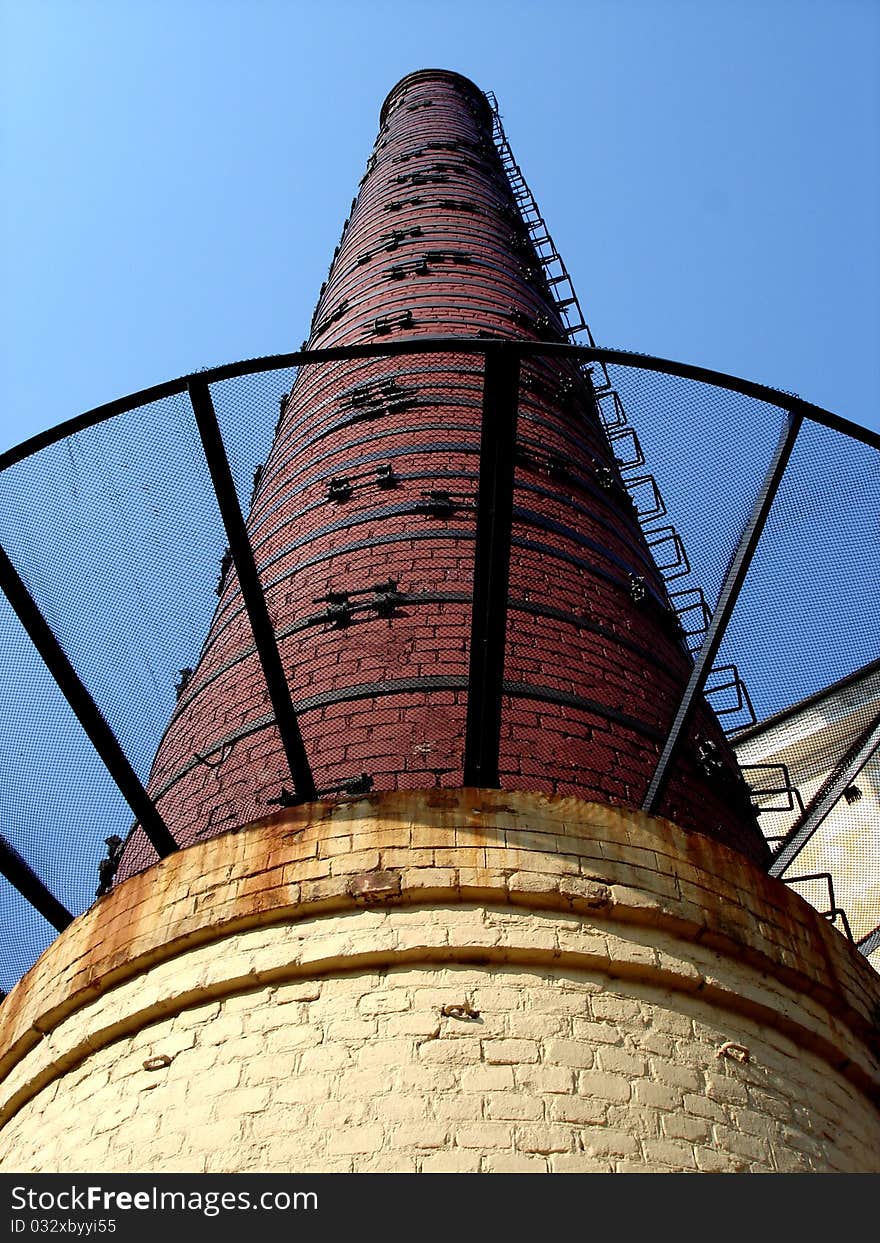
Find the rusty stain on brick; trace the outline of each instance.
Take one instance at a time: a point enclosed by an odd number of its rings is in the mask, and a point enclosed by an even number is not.
[[[147,1071],[153,1072],[164,1069],[171,1065],[173,1058],[167,1054],[160,1054],[147,1058],[143,1063],[143,1069]]]
[[[583,876],[579,877],[562,876],[559,881],[559,891],[563,896],[578,899],[580,905],[588,910],[597,912],[609,908],[613,902],[611,890],[608,884],[601,880]]]
[[[399,872],[385,871],[373,871],[356,875],[350,879],[347,892],[358,901],[365,903],[380,903],[400,895],[401,889],[401,877]]]
[[[637,942],[640,926],[681,937],[696,954],[703,948],[756,971],[829,1012],[836,1030],[852,1032],[870,1063],[878,991],[876,974],[864,959],[802,899],[731,850],[662,819],[569,798],[510,791],[480,791],[481,816],[473,816],[473,790],[447,791],[436,808],[422,792],[385,793],[340,808],[298,806],[261,819],[242,832],[214,838],[179,853],[117,887],[60,935],[0,1007],[0,1076],[8,1072],[67,1017],[154,966],[247,929],[300,921],[377,902],[391,906],[484,903],[510,911],[509,879],[514,858],[521,875],[543,878],[535,889],[517,892],[517,908],[583,914],[601,928],[609,921],[628,928]],[[357,834],[359,850],[378,850],[379,868],[353,877],[328,875],[329,861],[316,854],[321,839]],[[711,970],[683,975],[680,963],[675,969],[680,988],[717,1000],[720,990]],[[504,827],[512,820],[532,827],[527,846],[504,848]],[[405,878],[383,861],[389,851],[400,852],[410,840],[413,860]],[[855,1082],[865,1072],[836,1054],[833,1063]],[[497,951],[477,945],[443,952],[488,958]],[[612,904],[596,907],[596,884],[612,886]],[[558,874],[562,859],[579,860],[580,875]],[[616,964],[614,971],[639,973],[647,969],[636,962]],[[212,901],[199,910],[194,899],[212,889]],[[189,1004],[211,998],[194,986]],[[501,844],[473,847],[477,823],[480,839]],[[583,895],[572,892],[579,878],[587,883]],[[427,889],[417,881],[421,870],[430,881]],[[352,892],[352,883],[366,885],[363,895]],[[296,827],[303,831],[285,839],[284,831]],[[558,842],[565,840],[567,854],[560,857]]]

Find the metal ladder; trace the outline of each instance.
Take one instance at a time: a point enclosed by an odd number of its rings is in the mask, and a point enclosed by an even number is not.
[[[655,525],[668,513],[654,476],[636,473],[645,463],[634,427],[630,424],[621,398],[604,363],[598,363],[602,383],[596,383],[595,364],[584,365],[595,393],[598,412],[625,488],[629,491],[649,546],[671,549],[674,555],[664,563],[655,553],[653,558],[667,584],[690,573],[690,566],[681,538],[672,526]],[[523,223],[545,275],[547,284],[571,344],[597,346],[582,310],[570,276],[512,150],[501,119],[495,94],[487,91],[493,122],[493,140]],[[756,721],[749,694],[735,665],[720,665],[712,670],[704,695],[712,703],[726,733],[732,733]],[[681,624],[683,641],[692,657],[698,652],[712,615],[699,586],[669,592],[669,604]],[[627,441],[635,447],[630,460],[621,459],[619,449]],[[725,729],[724,717],[734,718]]]

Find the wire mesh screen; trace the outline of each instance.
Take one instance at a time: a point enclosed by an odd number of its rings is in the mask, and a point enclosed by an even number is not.
[[[98,878],[97,863],[105,852],[104,837],[126,831],[132,818],[117,789],[5,599],[0,599],[0,634],[4,675],[0,680],[0,711],[5,726],[0,733],[0,834],[74,915],[84,911],[94,898]],[[4,881],[0,906],[0,989],[7,991],[56,935],[54,929],[19,893]]]
[[[144,781],[172,707],[181,669],[194,662],[204,637],[212,584],[211,548],[223,546],[219,514],[185,393],[123,414],[48,447],[0,474],[0,539],[65,652],[111,726],[136,772]]]
[[[261,581],[279,641],[317,789],[328,794],[461,783],[463,732],[482,392],[482,359],[444,354],[330,362],[303,367],[281,406],[278,434],[255,493],[249,528]],[[279,780],[273,797],[283,797]]]
[[[233,584],[237,582],[232,556],[194,425],[197,450],[216,516],[215,534],[203,570],[200,644],[178,677],[176,701],[152,766],[148,790],[181,847],[263,817],[274,808],[265,804],[269,791],[277,794],[285,765],[283,748],[272,710],[249,616]],[[287,369],[234,378],[212,386],[212,396],[238,503],[244,516],[248,515],[261,467],[271,444],[278,415],[279,393],[291,383],[292,373]],[[149,846],[142,835],[127,847],[120,871],[121,878],[142,868],[149,861]],[[251,779],[256,748],[265,767],[258,783]]]
[[[26,899],[11,886],[6,884],[0,904],[0,934],[2,938],[3,952],[0,956],[0,991],[7,993],[56,937],[57,933]]]
[[[180,668],[195,660],[206,624],[204,550],[217,540],[217,507],[204,469],[190,409],[185,397],[171,397],[75,434],[6,469],[0,476],[0,539],[70,661],[111,726],[136,774],[144,781],[173,705]],[[133,815],[4,599],[1,620],[4,647],[2,766],[2,834],[65,906],[76,915],[94,899],[107,838],[127,836]],[[21,937],[10,937],[3,969],[14,975],[53,934],[41,917],[28,915]],[[10,895],[12,918],[22,920],[22,899]],[[150,846],[147,861],[158,857]]]
[[[802,427],[725,637],[721,655],[749,666],[749,683],[757,715],[763,719],[859,670],[877,657],[877,602],[880,597],[880,456],[872,447],[808,420]]]
[[[722,582],[778,442],[786,409],[729,389],[672,374],[616,365],[608,368],[613,388],[599,393],[599,406],[623,479],[637,509],[638,516],[692,651],[699,651],[708,615],[714,610]]]
[[[196,375],[211,396],[256,577],[307,766],[297,770],[247,596],[185,383],[177,394],[124,412],[49,445],[0,472],[0,542],[180,847],[251,822],[301,798],[304,771],[319,799],[464,784],[467,746],[478,524],[495,521],[480,490],[485,357],[437,342],[427,351],[321,360],[219,380]],[[785,406],[675,375],[615,364],[606,372],[570,356],[543,357],[532,349],[521,360],[510,544],[510,568],[498,755],[499,784],[641,807],[782,426]],[[673,770],[662,811],[685,826],[737,843],[738,825],[757,824],[726,733],[732,735],[766,836],[776,850],[834,778],[880,705],[876,642],[878,453],[867,444],[807,421],[802,430],[708,684]],[[1,602],[3,651],[0,834],[74,916],[92,902],[107,838],[128,839],[114,863],[117,881],[150,866],[158,856],[6,601]],[[880,923],[876,866],[879,814],[877,760],[866,759],[790,871],[820,910],[847,911],[857,941]],[[7,990],[55,934],[5,879],[0,882],[0,989]]]
[[[548,788],[557,793],[637,806],[644,792],[661,732],[663,687],[644,676],[653,634],[639,634],[632,598],[635,582],[659,605],[663,584],[644,539],[599,416],[590,381],[573,362],[563,366],[530,359],[522,369],[517,438],[501,764],[502,784],[518,788]],[[628,659],[617,660],[615,650],[624,645]]]
[[[734,663],[744,669],[760,727],[745,730],[736,747],[758,790],[771,790],[758,798],[765,830],[781,849],[793,829],[813,814],[836,771],[845,774],[848,754],[860,739],[867,739],[880,711],[880,674],[877,663],[877,601],[880,595],[880,457],[874,448],[816,423],[804,423],[721,648],[721,663]],[[880,844],[880,790],[877,763],[865,748],[850,759],[853,778],[828,814],[782,872],[785,877],[831,873],[832,890],[824,878],[802,884],[812,899],[824,885],[822,906],[845,908],[856,941],[880,925],[880,897],[875,862]]]

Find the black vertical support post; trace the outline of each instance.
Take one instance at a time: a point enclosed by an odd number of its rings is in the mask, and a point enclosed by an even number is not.
[[[234,484],[208,385],[203,380],[191,379],[188,385],[189,394],[229,544],[242,595],[298,801],[308,801],[316,798],[316,788],[292,702],[275,635]]]
[[[161,858],[177,850],[177,845],[150,797],[142,786],[111,729],[73,668],[55,636],[2,547],[0,547],[0,586],[70,706],[145,833]]]
[[[802,414],[789,410],[783,430],[754,505],[726,574],[712,618],[650,784],[642,809],[649,813],[655,811],[665,789],[672,767],[721,645],[728,624],[776,495],[802,422]]]
[[[18,852],[4,837],[0,834],[0,872],[25,899],[28,903],[38,911],[56,931],[61,932],[72,922],[73,916],[53,895]]]
[[[478,500],[464,769],[464,786],[498,787],[501,711],[509,582],[519,378],[519,358],[514,346],[487,349],[485,363]]]

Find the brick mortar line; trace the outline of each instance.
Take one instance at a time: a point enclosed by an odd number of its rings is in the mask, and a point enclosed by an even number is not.
[[[449,690],[467,693],[469,678],[463,675],[416,675],[412,677],[346,686],[292,701],[297,717],[331,705],[401,695],[411,695]],[[502,685],[503,693],[515,701],[521,700],[567,706],[614,723],[654,742],[661,742],[665,737],[665,732],[606,704],[565,691],[530,683],[505,680]],[[275,716],[267,715],[250,724],[243,730],[220,739],[208,755],[275,724]],[[204,754],[191,759],[159,788],[150,792],[154,801],[161,799],[181,780],[205,760]],[[251,652],[241,656],[217,672],[212,678],[201,683],[187,705],[208,685],[257,650],[252,647]],[[177,714],[175,714],[163,738],[168,734]],[[304,624],[300,623],[297,629],[305,629]]]
[[[358,551],[402,543],[430,540],[464,543],[475,541],[475,530],[444,527],[431,527],[420,530],[407,530],[327,549],[292,567],[288,565],[278,577],[265,581],[265,573],[277,562],[284,561],[295,553],[306,551],[320,539],[389,517],[404,517],[412,515],[412,506],[402,505],[396,508],[385,507],[380,511],[358,511],[352,518],[286,545],[257,567],[261,576],[264,594],[290,580],[315,565]],[[560,548],[513,534],[510,548],[521,548],[565,563],[594,576],[629,598],[630,585],[596,564]],[[201,660],[227,628],[243,611],[236,593],[228,596],[218,605],[208,637],[199,655]],[[515,524],[533,526],[540,531],[548,530],[544,521],[523,522],[522,513],[514,513]],[[652,587],[649,592],[657,607],[673,616],[667,604]],[[597,554],[612,557],[601,545],[596,545]],[[231,612],[217,625],[219,617],[231,607]],[[570,539],[575,545],[582,546],[583,541]],[[620,562],[631,574],[634,568]]]
[[[650,530],[621,528],[563,492],[546,488],[518,476],[515,485],[516,491],[533,493],[541,498],[553,501],[581,517],[590,519],[615,537],[640,559],[646,572],[661,576],[647,545],[628,537],[637,535],[643,542],[645,536],[654,533]],[[280,511],[284,498],[265,510],[249,528],[255,555],[281,532],[333,503],[324,495],[294,513],[290,513],[255,539],[256,533]],[[370,455],[364,461],[416,456],[422,454],[456,451],[454,446],[415,442],[387,452]],[[300,495],[312,487],[344,474],[346,470],[357,471],[361,463],[345,460],[289,490],[287,498]],[[480,473],[458,470],[445,472],[402,473],[397,476],[398,483],[426,479],[443,478],[478,482]],[[570,475],[573,484],[608,504],[600,489],[574,470]],[[631,569],[624,559],[597,542],[585,544],[603,552],[624,569]],[[475,443],[458,450],[464,454],[479,455],[479,446]],[[522,517],[544,517],[521,506]],[[575,528],[562,524],[568,531],[577,533]],[[331,455],[337,455],[345,450],[334,450]],[[578,535],[578,539],[589,540],[590,537]],[[398,503],[407,504],[408,499]]]

